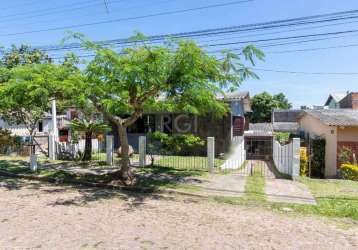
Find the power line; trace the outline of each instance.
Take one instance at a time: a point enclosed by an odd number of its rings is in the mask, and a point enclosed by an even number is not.
[[[251,68],[254,70],[268,72],[280,73],[293,74],[313,75],[345,75],[349,76],[358,75],[358,72],[313,72],[295,71],[278,70],[259,68]]]
[[[282,28],[283,24],[287,25],[287,20],[302,20],[305,18],[312,18],[310,17],[300,17],[302,18],[290,19],[252,24],[212,29],[195,31],[193,32],[187,32],[171,34],[151,36],[146,38],[143,40],[139,40],[133,41],[129,39],[116,39],[105,41],[101,41],[97,43],[104,46],[108,45],[131,44],[142,41],[148,43],[160,42],[166,39],[171,38],[196,38],[196,39],[208,36],[213,36],[233,34],[238,32],[257,31],[265,29],[278,28]],[[46,50],[57,50],[79,48],[82,46],[78,43],[74,43],[70,44],[67,44],[63,46],[42,46],[41,49]],[[315,21],[320,22],[326,22],[330,21],[337,20],[337,18],[332,19]],[[299,24],[295,23],[291,23],[288,25],[304,25],[307,23],[300,22]],[[272,23],[276,23],[276,26],[267,26]],[[324,15],[326,16],[331,15],[335,15],[338,13],[333,13],[329,14]],[[337,24],[331,24],[326,26],[335,25],[339,25]],[[342,12],[338,12],[339,15]],[[317,28],[315,27],[309,27],[312,28]],[[358,17],[353,17],[358,19]],[[351,23],[350,21],[346,23]],[[351,13],[352,11],[348,12]]]
[[[171,15],[176,14],[183,13],[187,13],[197,11],[214,8],[230,6],[235,5],[246,3],[254,1],[255,0],[242,0],[240,1],[235,1],[226,3],[209,5],[193,8],[192,8],[170,11],[161,12],[152,14],[145,15],[133,17],[122,18],[96,22],[80,24],[70,25],[58,27],[43,29],[28,31],[12,33],[4,34],[0,34],[0,36],[11,36],[29,34],[44,32],[51,31],[63,30],[76,28],[87,27],[97,25],[105,24],[114,23],[133,20],[144,19],[152,17]]]

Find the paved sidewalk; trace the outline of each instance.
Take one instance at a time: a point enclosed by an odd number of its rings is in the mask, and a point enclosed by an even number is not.
[[[316,202],[313,196],[307,187],[307,186],[302,183],[295,181],[283,179],[270,179],[266,178],[265,183],[265,190],[266,196],[268,201],[276,202],[289,203],[305,204],[312,205],[316,205]]]
[[[199,193],[206,195],[215,196],[236,197],[240,197],[244,195],[245,189],[246,177],[239,174],[233,174],[235,173],[227,175],[220,176],[212,180],[207,182],[202,186],[202,191]]]
[[[291,203],[301,204],[316,205],[316,201],[306,185],[302,183],[295,181],[285,179],[281,179],[279,173],[271,163],[263,161],[256,160],[254,161],[249,161],[249,165],[258,166],[265,174],[265,192],[267,200],[272,202]]]

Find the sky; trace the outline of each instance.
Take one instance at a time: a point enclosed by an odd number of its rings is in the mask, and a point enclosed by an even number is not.
[[[170,11],[234,2],[234,0],[105,0],[13,0],[11,1],[2,1],[2,9],[0,15],[0,45],[7,47],[13,44],[20,44],[24,43],[35,46],[58,44],[65,35],[67,30],[83,33],[92,40],[105,40],[130,37],[136,30],[148,35],[153,35],[184,32],[262,22],[358,9],[358,0],[256,0],[238,4],[176,14],[158,16],[69,29],[21,34],[26,32],[93,22],[148,15]],[[324,50],[304,51],[277,54],[272,52],[313,48],[341,46],[358,43],[358,35],[352,35],[341,38],[302,44],[289,45],[264,49],[266,56],[265,61],[257,64],[259,80],[249,79],[239,89],[250,91],[251,95],[266,91],[275,94],[283,91],[295,108],[305,105],[323,105],[329,94],[333,92],[350,91],[358,91],[358,52],[358,47],[337,48]],[[287,36],[358,29],[358,22],[332,27],[315,29],[275,35],[251,37],[253,39]],[[310,73],[316,72],[329,73],[357,73],[349,75],[309,74],[295,74],[263,71],[259,69],[266,69],[280,71],[296,71]]]

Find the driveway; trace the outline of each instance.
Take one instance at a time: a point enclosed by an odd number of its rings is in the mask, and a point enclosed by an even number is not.
[[[67,186],[58,186],[33,182],[8,179],[0,179],[0,249],[21,249],[26,248],[49,249],[357,249],[358,243],[358,227],[352,223],[344,228],[332,221],[324,220],[314,217],[295,217],[269,211],[261,208],[222,204],[181,196],[158,196],[152,195],[142,196],[129,193],[125,194],[118,192],[84,188],[77,189]]]

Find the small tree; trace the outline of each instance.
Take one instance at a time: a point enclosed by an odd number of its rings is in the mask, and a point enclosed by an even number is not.
[[[61,97],[64,91],[71,91],[71,86],[75,86],[76,79],[78,79],[77,74],[72,69],[65,66],[61,66],[50,64],[29,64],[27,65],[19,66],[6,70],[3,67],[0,72],[6,72],[8,78],[6,82],[0,86],[0,117],[11,125],[21,125],[25,126],[29,133],[30,137],[30,143],[33,144],[33,137],[35,136],[38,123],[43,119],[45,112],[50,111],[50,105],[52,98]]]
[[[253,109],[251,120],[254,123],[260,123],[271,122],[271,118],[272,110],[275,109],[290,109],[292,106],[288,101],[284,94],[280,93],[276,95],[272,95],[266,92],[263,92],[263,93],[256,95],[252,98],[252,111]]]
[[[87,80],[83,88],[82,98],[87,98],[95,105],[96,109],[100,112],[110,121],[117,126],[122,152],[121,169],[118,176],[127,182],[133,180],[128,153],[129,149],[127,133],[127,128],[138,120],[145,110],[163,110],[190,113],[201,115],[211,112],[219,116],[224,115],[228,110],[226,104],[217,100],[215,95],[223,89],[235,89],[248,77],[254,75],[243,63],[238,56],[228,53],[223,61],[209,55],[192,41],[182,41],[176,44],[171,44],[163,46],[148,46],[138,42],[134,47],[123,49],[120,53],[108,48],[104,48],[86,40],[82,36],[74,35],[81,40],[85,47],[95,51],[96,55],[86,68],[85,73]],[[262,60],[264,54],[251,45],[243,50],[243,54],[249,61],[253,62],[255,56]]]
[[[92,137],[100,133],[110,130],[109,126],[104,123],[100,122],[92,121],[90,120],[88,121],[84,119],[82,120],[78,120],[78,119],[71,122],[71,129],[79,132],[83,132],[85,135],[85,145],[84,154],[82,160],[83,161],[90,161],[92,157]]]

